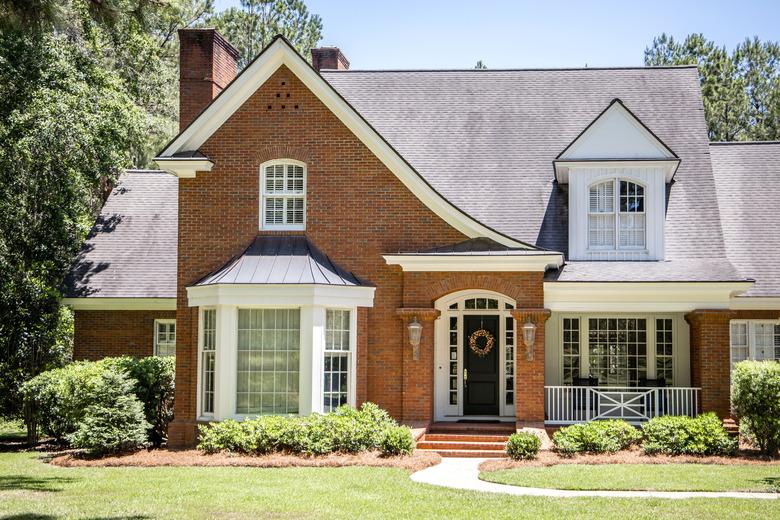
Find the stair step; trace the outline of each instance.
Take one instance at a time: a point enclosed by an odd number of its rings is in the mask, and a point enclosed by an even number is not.
[[[432,451],[443,457],[458,457],[481,458],[506,458],[507,456],[505,450],[423,450],[426,451]]]
[[[493,435],[460,433],[458,434],[426,433],[421,441],[456,441],[479,442],[498,442],[505,443],[508,439],[509,435]]]
[[[428,441],[424,439],[417,443],[417,449],[440,450],[474,450],[503,451],[505,448],[505,443],[499,442],[478,442],[456,441]]]
[[[497,435],[505,435],[507,436],[515,432],[515,428],[489,427],[471,428],[439,426],[429,428],[427,434],[444,434],[481,435],[488,435],[492,436]]]

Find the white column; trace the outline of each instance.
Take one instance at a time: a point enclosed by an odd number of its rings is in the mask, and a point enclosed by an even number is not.
[[[314,412],[322,413],[323,409],[322,388],[323,383],[325,328],[325,308],[321,306],[306,306],[301,308],[301,337],[299,395],[299,415],[307,415]]]
[[[237,307],[221,305],[217,307],[217,349],[215,389],[215,419],[221,420],[233,417],[236,412],[237,349]]]

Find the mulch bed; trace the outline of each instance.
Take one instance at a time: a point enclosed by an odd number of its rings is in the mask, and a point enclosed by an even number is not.
[[[338,453],[321,456],[308,456],[289,454],[272,454],[260,456],[249,456],[224,453],[220,454],[205,454],[197,450],[180,450],[154,449],[125,454],[94,458],[85,457],[76,452],[66,452],[54,455],[49,462],[55,465],[65,467],[145,467],[176,466],[279,468],[284,467],[332,467],[361,466],[401,468],[411,471],[418,471],[440,463],[440,456],[434,453],[417,450],[410,456],[382,457],[379,452],[367,452],[355,454],[344,454]]]
[[[780,465],[780,459],[768,459],[760,456],[757,451],[747,450],[742,450],[734,457],[714,456],[698,456],[682,455],[678,456],[660,455],[644,455],[640,448],[635,446],[630,449],[611,454],[578,454],[568,457],[561,456],[556,452],[547,450],[539,452],[537,460],[514,460],[508,459],[484,461],[480,466],[481,471],[495,471],[523,467],[541,467],[562,464],[682,464],[688,463],[703,464],[738,465]]]

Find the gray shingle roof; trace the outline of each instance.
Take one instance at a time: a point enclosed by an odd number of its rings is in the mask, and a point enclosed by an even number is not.
[[[361,280],[332,261],[305,236],[258,236],[242,254],[231,260],[221,268],[198,281],[195,285],[200,286],[218,284],[308,284],[354,286],[370,286],[370,284]]]
[[[545,281],[577,282],[707,282],[744,281],[746,277],[741,275],[726,258],[704,259],[679,259],[658,262],[650,261],[636,262],[614,261],[573,261],[569,262],[559,271],[548,272],[545,277]]]
[[[178,179],[168,173],[152,170],[130,170],[121,175],[116,186],[112,191],[65,281],[66,297],[176,298],[178,191]]]
[[[722,220],[723,233],[728,257],[743,276],[757,279],[756,283],[746,296],[771,296],[780,297],[780,179],[780,142],[767,143],[712,143],[710,150]]]
[[[662,68],[451,71],[322,71],[323,77],[442,195],[479,221],[512,237],[551,250],[567,252],[567,191],[553,182],[552,160],[617,97],[682,159],[669,195],[665,233],[667,259],[725,258],[697,70],[693,67]]]

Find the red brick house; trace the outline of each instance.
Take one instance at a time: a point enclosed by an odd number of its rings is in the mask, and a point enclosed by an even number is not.
[[[604,417],[622,417],[638,422],[659,414],[694,414],[706,410],[728,416],[730,364],[743,358],[780,358],[779,143],[709,143],[695,67],[519,70],[354,71],[337,48],[314,49],[311,66],[279,37],[236,77],[236,51],[215,30],[181,30],[181,132],[156,158],[160,171],[127,171],[118,181],[69,277],[66,303],[75,309],[75,356],[176,354],[176,418],[169,431],[173,446],[194,443],[197,422],[269,413],[300,414],[327,411],[343,403],[376,402],[400,420],[416,424],[468,420],[563,424]]]

